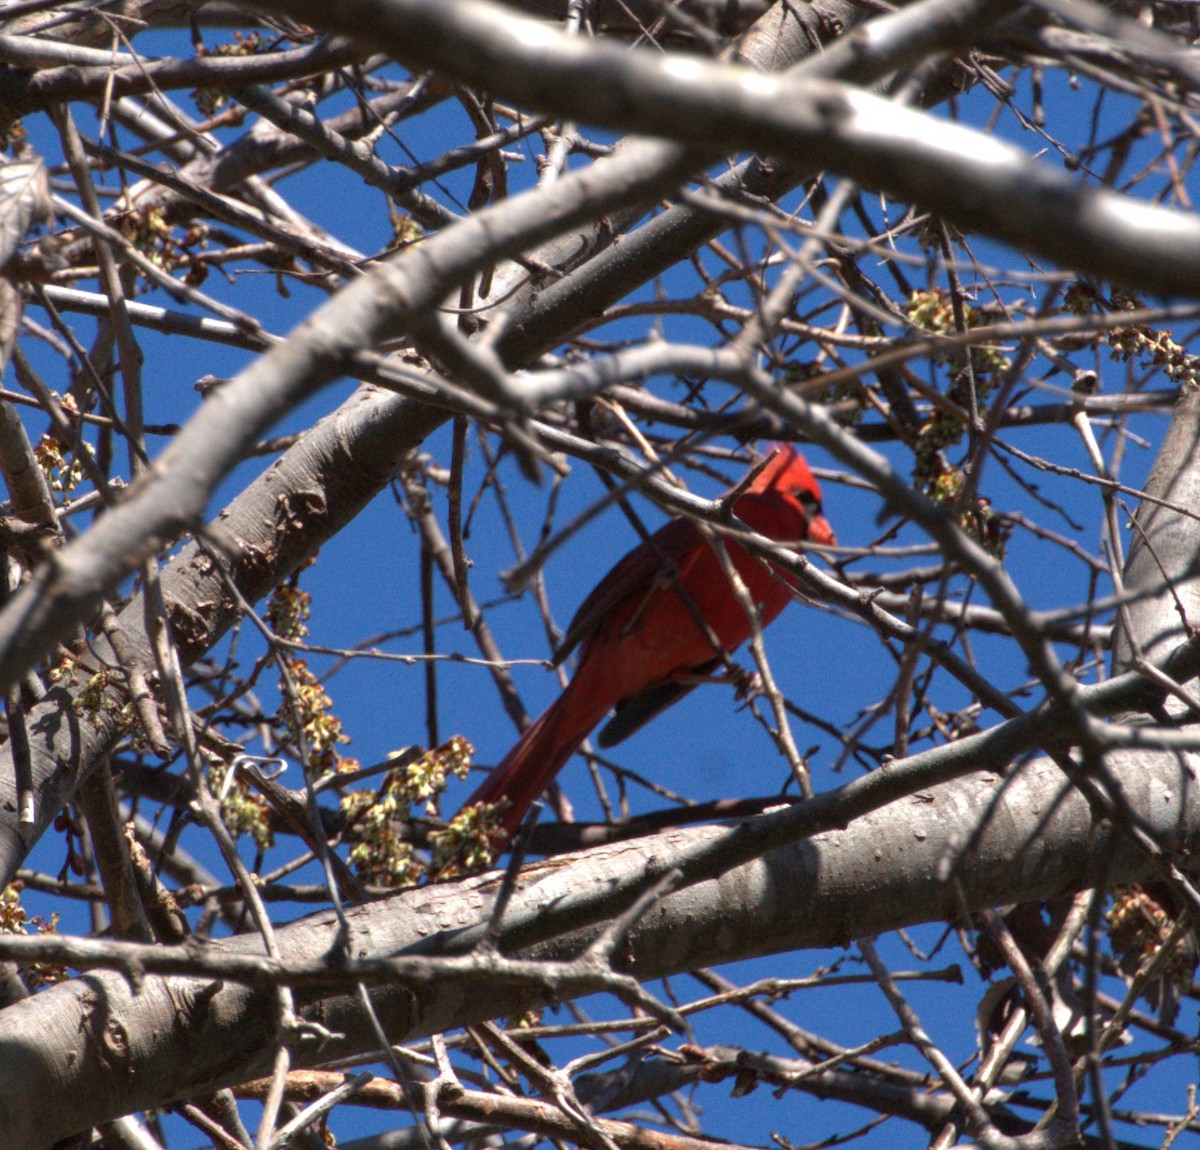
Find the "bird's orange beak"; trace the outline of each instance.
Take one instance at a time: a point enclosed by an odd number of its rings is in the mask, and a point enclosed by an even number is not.
[[[807,530],[807,537],[809,541],[819,544],[828,545],[836,545],[836,538],[833,530],[826,518],[822,515],[817,515],[808,521]]]

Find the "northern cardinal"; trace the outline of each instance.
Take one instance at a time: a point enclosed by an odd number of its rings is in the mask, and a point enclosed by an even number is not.
[[[615,714],[597,739],[601,748],[617,744],[685,694],[751,635],[751,624],[736,597],[712,547],[691,519],[675,518],[622,558],[589,594],[574,617],[555,662],[561,661],[577,644],[581,650],[577,671],[562,694],[523,734],[514,747],[474,793],[470,803],[502,804],[500,847],[508,841],[530,808],[596,725],[615,707]],[[744,524],[772,540],[834,543],[834,533],[822,514],[820,489],[802,456],[792,446],[782,446],[736,501],[733,511]],[[728,555],[758,608],[763,626],[773,621],[792,598],[788,577],[732,541],[725,542]],[[712,637],[697,623],[697,614],[707,622]]]

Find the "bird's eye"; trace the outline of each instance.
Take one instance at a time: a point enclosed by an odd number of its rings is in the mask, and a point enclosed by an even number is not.
[[[793,488],[792,493],[798,500],[809,518],[821,515],[822,511],[820,500],[809,490],[804,488]]]

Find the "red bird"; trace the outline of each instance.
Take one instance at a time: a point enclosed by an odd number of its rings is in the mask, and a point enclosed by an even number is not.
[[[580,645],[578,669],[562,694],[528,729],[472,796],[471,803],[505,804],[500,817],[506,843],[534,803],[596,725],[615,707],[615,714],[597,739],[602,748],[621,742],[722,664],[722,655],[696,620],[703,617],[723,652],[731,652],[750,637],[751,626],[711,546],[691,519],[676,517],[619,561],[586,598],[570,625],[556,662]],[[778,542],[810,541],[833,544],[834,533],[822,514],[820,489],[802,456],[792,446],[783,446],[737,499],[733,510],[744,525]],[[728,540],[724,543],[731,561],[759,609],[763,626],[773,621],[792,598],[789,576]]]

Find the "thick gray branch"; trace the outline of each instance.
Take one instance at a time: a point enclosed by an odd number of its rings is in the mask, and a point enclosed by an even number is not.
[[[1145,877],[1150,864],[1122,835],[1095,823],[1088,805],[1050,762],[1025,766],[1010,780],[982,773],[933,788],[798,845],[788,846],[669,896],[636,927],[625,950],[627,968],[641,979],[802,947],[835,946],[861,936],[950,917],[967,909],[1063,895],[1096,883]],[[95,972],[13,1006],[0,1015],[0,1125],[12,1150],[35,1147],[109,1118],[268,1072],[275,1034],[271,994],[216,982],[149,976],[137,991],[119,974]],[[527,958],[560,959],[578,953],[599,928],[595,917],[612,913],[605,894],[614,887],[630,888],[670,860],[754,833],[712,828],[679,831],[529,868],[508,912]],[[499,880],[494,875],[412,891],[350,910],[352,956],[456,953],[485,920]],[[497,977],[435,978],[373,990],[377,1011],[394,1040],[405,1040],[546,1002],[547,989]],[[1159,838],[1183,853],[1200,847],[1200,798],[1192,760],[1164,754],[1122,754],[1110,760],[1127,798]],[[299,1062],[310,1064],[370,1048],[374,1039],[353,993],[307,1000],[306,1012],[344,1037],[321,1048],[298,1051]],[[278,930],[281,951],[297,961],[325,956],[334,940],[335,918],[325,911]],[[47,1113],[27,1104],[51,1091],[59,1102]],[[255,951],[257,943],[244,936],[216,947]]]
[[[404,251],[392,261],[376,264],[208,400],[122,501],[82,537],[61,551],[0,611],[0,691],[6,688],[89,618],[105,595],[152,553],[198,521],[214,488],[255,442],[284,413],[339,376],[357,353],[412,328],[488,260],[513,256],[576,225],[661,190],[664,176],[658,168],[648,171],[632,156],[623,156],[496,205]]]
[[[334,7],[314,0],[275,0],[264,7],[354,36],[414,66],[434,69],[541,110],[588,123],[667,137],[699,149],[755,150],[826,169],[940,213],[965,230],[981,231],[1036,256],[1145,290],[1194,296],[1200,288],[1200,221],[1090,186],[993,137],[911,110],[844,85],[772,76],[682,55],[632,51],[614,45],[569,38],[551,28],[483,0],[349,0]]]
[[[1128,589],[1143,589],[1159,585],[1165,577],[1171,581],[1171,594],[1135,600],[1126,607],[1128,626],[1118,628],[1113,659],[1116,669],[1125,669],[1136,660],[1130,632],[1138,638],[1141,654],[1152,660],[1191,635],[1200,617],[1200,536],[1196,523],[1161,503],[1143,501],[1136,514],[1124,579]],[[1200,506],[1200,390],[1190,384],[1181,395],[1146,486],[1148,493],[1177,506],[1192,508]]]
[[[223,510],[215,525],[229,545],[230,575],[248,600],[255,601],[300,565],[383,489],[402,455],[419,444],[444,417],[438,410],[365,388],[319,425]],[[15,780],[10,744],[0,750],[0,873],[11,877],[36,838],[40,836],[115,737],[114,710],[87,713],[77,709],[68,689],[54,688],[29,711],[28,724],[37,821],[28,839],[17,824]],[[180,652],[186,664],[203,653],[229,628],[237,611],[214,564],[193,543],[164,570],[162,584]],[[149,657],[142,599],[138,595],[120,615],[121,624],[139,656]]]

